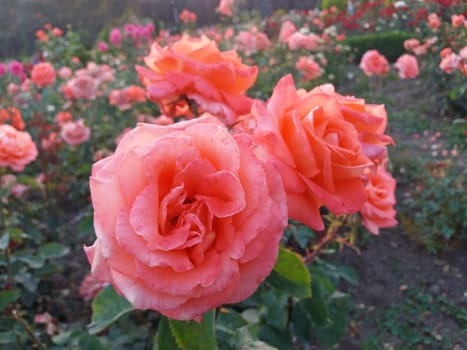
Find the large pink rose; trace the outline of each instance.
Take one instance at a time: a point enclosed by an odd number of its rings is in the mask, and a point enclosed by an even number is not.
[[[288,75],[280,80],[266,106],[258,102],[254,104],[251,115],[244,118],[246,124],[239,124],[238,129],[248,128],[259,145],[256,151],[259,157],[272,163],[281,174],[287,197],[289,217],[302,222],[317,230],[322,230],[324,226],[320,213],[320,207],[325,206],[334,214],[346,214],[358,212],[366,199],[366,194],[361,177],[366,169],[373,166],[372,161],[363,153],[357,130],[352,123],[346,120],[338,97],[318,89],[313,91],[296,90],[292,77]]]
[[[93,246],[85,248],[93,273],[102,280],[109,282],[138,309],[154,309],[171,318],[181,320],[200,319],[203,313],[225,303],[236,303],[250,296],[271,271],[276,261],[280,239],[287,222],[287,211],[284,191],[280,178],[270,165],[261,162],[255,157],[249,136],[241,134],[232,136],[224,125],[211,115],[167,126],[141,124],[124,136],[113,155],[94,164],[90,184],[94,213],[94,223],[97,239]]]
[[[362,207],[360,212],[362,217],[364,226],[373,234],[379,234],[379,228],[385,228],[395,226],[399,222],[395,219],[396,213],[394,206],[396,203],[395,194],[396,182],[394,178],[385,170],[384,166],[379,166],[376,171],[368,176],[368,181],[366,187],[368,198]]]
[[[187,117],[195,116],[201,112],[209,112],[229,124],[234,123],[238,115],[247,114],[253,101],[245,95],[246,90],[254,84],[258,73],[257,66],[252,67],[245,65],[235,51],[220,52],[215,42],[206,37],[196,38],[185,36],[169,47],[160,47],[157,43],[153,44],[149,55],[145,58],[145,62],[149,69],[140,66],[136,67],[140,77],[146,86],[149,99],[158,103],[162,113],[170,117],[183,116]]]
[[[386,58],[376,50],[369,50],[362,56],[361,60],[360,67],[367,76],[373,76],[371,75],[381,76],[386,75],[389,71],[389,64]]]
[[[22,171],[25,167],[28,164],[35,160],[38,154],[36,146],[29,133],[23,131],[19,131],[12,126],[7,124],[0,125],[0,166],[8,166],[13,170],[17,172]]]

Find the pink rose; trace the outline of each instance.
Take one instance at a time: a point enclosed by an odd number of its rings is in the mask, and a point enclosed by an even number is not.
[[[410,51],[412,51],[414,48],[419,46],[420,44],[419,40],[412,38],[413,39],[409,39],[405,40],[403,45],[404,45],[405,50]]]
[[[462,25],[465,25],[465,18],[463,14],[458,14],[460,15],[453,14],[451,17],[451,22],[453,27],[458,27]]]
[[[168,126],[140,124],[122,139],[113,155],[94,164],[90,184],[94,213],[94,223],[97,239],[93,246],[85,248],[94,275],[103,281],[109,282],[138,309],[153,309],[171,318],[181,320],[200,319],[203,313],[225,303],[236,303],[250,296],[271,271],[276,261],[280,239],[287,222],[287,210],[281,181],[276,172],[268,165],[259,161],[254,155],[250,138],[244,134],[231,135],[225,126],[214,117],[206,116]]]
[[[91,100],[96,98],[98,87],[98,81],[92,77],[87,75],[81,75],[77,76],[69,81],[66,86],[68,87],[74,98],[88,99]]]
[[[303,49],[309,51],[314,50],[316,49],[318,44],[319,36],[315,34],[310,34],[308,35],[297,31],[290,36],[287,41],[289,49],[292,50]]]
[[[396,181],[384,168],[384,166],[379,166],[375,173],[370,173],[366,186],[366,190],[368,197],[360,211],[363,221],[364,226],[373,234],[379,234],[379,228],[385,228],[394,226],[399,222],[395,219],[396,213],[394,206],[396,203],[395,195]]]
[[[244,54],[249,55],[253,54],[259,51],[262,51],[268,48],[271,44],[267,36],[263,33],[259,31],[256,27],[252,27],[249,31],[243,31],[239,32],[235,40],[235,44],[234,49],[243,52]]]
[[[108,46],[105,42],[101,41],[100,41],[97,46],[100,52],[104,53],[108,51]]]
[[[63,67],[58,70],[58,75],[61,79],[65,80],[70,79],[73,73],[72,69],[69,67]]]
[[[80,144],[89,140],[90,134],[90,129],[84,125],[84,120],[80,119],[76,121],[70,121],[65,123],[61,125],[60,135],[67,144],[71,146],[76,146]]]
[[[120,46],[122,38],[120,30],[117,28],[113,28],[110,33],[109,36],[109,41],[112,45],[116,46]]]
[[[33,83],[39,87],[45,87],[51,85],[55,81],[56,75],[54,67],[50,63],[46,62],[41,62],[33,67],[31,74],[31,79],[32,83]]]
[[[440,19],[439,18],[436,13],[432,13],[428,15],[428,24],[432,29],[436,29],[440,27],[441,23]]]
[[[197,38],[184,36],[170,47],[161,47],[155,42],[152,46],[149,55],[145,58],[145,62],[149,69],[140,66],[136,67],[140,77],[146,87],[149,99],[158,103],[162,113],[172,117],[193,117],[203,112],[211,113],[229,124],[234,123],[238,116],[249,112],[253,100],[245,95],[246,90],[254,84],[258,73],[257,66],[253,67],[243,64],[241,59],[235,51],[220,51],[216,43],[204,36]]]
[[[451,53],[442,58],[442,59],[439,65],[439,68],[445,72],[445,73],[450,74],[456,70],[461,62],[461,57],[455,53]]]
[[[411,79],[417,77],[419,72],[418,63],[416,57],[408,54],[403,54],[405,55],[400,56],[397,61],[396,60],[395,66],[398,70],[398,74],[400,78],[405,79]]]
[[[219,6],[216,8],[216,12],[226,16],[232,16],[233,14],[233,10],[234,0],[220,0]]]
[[[286,43],[292,34],[293,34],[298,31],[296,27],[291,21],[287,20],[284,23],[283,21],[280,31],[279,37],[278,41],[282,43]]]
[[[296,65],[297,70],[299,70],[303,76],[303,80],[307,81],[315,79],[322,75],[323,72],[321,68],[317,62],[311,57],[309,57],[301,56],[297,62]]]
[[[255,153],[263,160],[271,162],[279,172],[283,181],[287,197],[289,217],[299,221],[317,230],[323,230],[324,226],[320,212],[320,207],[325,206],[334,214],[346,214],[358,212],[366,199],[366,195],[361,177],[366,168],[372,167],[373,163],[363,152],[357,129],[344,118],[338,95],[333,93],[327,88],[325,92],[317,88],[311,91],[297,90],[291,76],[287,75],[280,80],[274,89],[272,96],[265,107],[259,100],[253,106],[251,116],[245,118],[246,130],[250,131],[258,145]],[[355,115],[364,106],[355,106]],[[239,124],[237,128],[242,129],[244,124]]]
[[[389,64],[386,58],[376,50],[369,50],[362,56],[361,60],[360,67],[367,76],[375,75],[380,76],[386,75],[389,71]]]
[[[10,125],[4,124],[0,126],[0,166],[8,166],[13,170],[17,172],[22,171],[25,167],[28,164],[35,160],[38,154],[36,146],[28,132],[19,131]]]
[[[20,77],[22,76],[24,70],[23,65],[21,62],[15,61],[13,61],[9,63],[9,70],[11,74],[15,76]]]

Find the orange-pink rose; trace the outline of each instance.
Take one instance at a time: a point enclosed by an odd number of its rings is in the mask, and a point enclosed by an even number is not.
[[[464,15],[462,14],[456,15],[458,14],[453,14],[451,17],[451,22],[453,27],[458,27],[463,25],[466,26],[465,19]]]
[[[363,154],[357,129],[349,122],[345,120],[339,98],[329,93],[318,90],[307,92],[303,90],[296,90],[292,77],[288,75],[280,80],[266,106],[259,102],[255,103],[252,109],[252,113],[239,128],[244,127],[251,132],[259,146],[256,151],[260,158],[271,162],[279,172],[283,181],[287,197],[289,217],[302,222],[317,230],[322,230],[324,227],[319,208],[324,205],[334,214],[345,214],[358,212],[367,197],[361,177],[366,168],[374,166],[372,161]]]
[[[138,309],[153,309],[171,318],[181,320],[200,320],[203,313],[225,303],[236,303],[250,296],[271,271],[275,263],[282,233],[287,223],[287,211],[282,183],[277,173],[270,165],[260,162],[255,156],[250,136],[242,134],[232,136],[224,125],[212,116],[206,115],[199,118],[167,126],[141,124],[124,136],[113,155],[94,164],[90,184],[94,214],[94,223],[97,239],[91,247],[85,248],[94,275],[103,281],[109,282]]]
[[[47,62],[43,62],[38,64],[33,67],[31,74],[31,80],[36,86],[41,87],[45,87],[51,85],[55,81],[56,77],[55,69],[51,64]]]
[[[395,66],[398,70],[398,74],[400,78],[405,79],[412,79],[418,76],[419,71],[418,64],[416,57],[408,54],[404,54],[398,58],[395,64]]]
[[[362,56],[361,60],[360,67],[367,76],[373,76],[371,75],[381,76],[386,75],[389,71],[389,64],[387,60],[384,55],[380,54],[377,50],[369,50]]]
[[[373,234],[379,234],[379,228],[386,228],[394,226],[399,222],[395,219],[396,213],[394,206],[396,203],[395,194],[396,182],[394,178],[385,170],[384,166],[379,166],[374,173],[370,173],[367,179],[366,190],[368,197],[361,209],[360,213],[362,217],[364,226]]]
[[[150,54],[145,58],[145,62],[149,69],[140,66],[136,67],[140,77],[146,86],[149,99],[158,103],[163,113],[170,117],[179,116],[189,117],[204,112],[208,112],[218,117],[229,124],[236,120],[237,116],[248,112],[253,101],[245,95],[246,90],[254,84],[258,73],[257,66],[251,67],[243,64],[240,58],[235,51],[220,52],[215,42],[206,37],[196,38],[185,36],[171,46],[162,48],[156,42],[152,45]]]
[[[332,84],[325,84],[311,90],[311,93],[317,93],[326,94],[337,99],[339,103],[340,110],[344,119],[348,122],[352,124],[357,131],[362,149],[362,153],[375,163],[381,163],[387,159],[387,145],[395,143],[390,136],[385,134],[387,123],[387,113],[384,105],[366,104],[364,99],[357,98],[350,96],[344,96],[336,93]]]
[[[90,134],[90,128],[85,125],[83,120],[81,119],[75,121],[69,121],[62,124],[61,127],[60,135],[67,144],[71,146],[76,146],[89,140]]]
[[[35,160],[38,154],[36,146],[29,133],[23,131],[19,131],[10,125],[4,124],[0,126],[0,166],[8,166],[13,170],[17,172],[22,171],[25,167],[28,164]]]

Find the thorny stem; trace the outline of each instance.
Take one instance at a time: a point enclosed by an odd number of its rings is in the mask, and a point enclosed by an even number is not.
[[[18,321],[25,330],[35,345],[41,350],[47,350],[47,348],[44,344],[43,345],[39,339],[34,333],[27,322],[25,321],[17,310],[13,310],[12,313],[13,317]]]
[[[313,251],[306,255],[304,259],[304,264],[308,264],[312,262],[321,252],[325,247],[328,243],[334,242],[338,234],[339,228],[347,223],[348,217],[347,215],[344,220],[336,223],[331,224],[331,225],[327,231],[326,235],[321,239],[319,243],[313,246]]]

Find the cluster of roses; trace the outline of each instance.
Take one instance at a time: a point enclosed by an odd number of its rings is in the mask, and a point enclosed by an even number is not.
[[[386,76],[390,71],[389,63],[385,56],[381,54],[378,50],[369,50],[361,57],[360,67],[366,76]],[[419,73],[418,61],[415,56],[408,54],[402,54],[397,60],[394,66],[398,71],[398,74],[401,79],[412,79],[417,77]]]
[[[244,94],[255,82],[258,72],[257,67],[245,66],[235,51],[220,52],[215,42],[205,37],[195,38],[185,36],[168,48],[154,43],[145,61],[147,68],[137,66],[137,71],[146,88],[148,98],[159,105],[166,117],[188,119],[167,126],[141,123],[122,137],[114,154],[94,163],[90,180],[96,240],[92,246],[85,248],[93,275],[102,281],[110,283],[137,308],[157,310],[168,317],[180,320],[201,319],[203,313],[222,304],[239,302],[251,295],[272,270],[277,257],[280,241],[289,217],[318,230],[325,229],[321,213],[324,208],[337,215],[360,213],[367,228],[376,234],[380,228],[395,225],[394,197],[395,181],[386,169],[388,144],[394,142],[385,132],[387,117],[384,106],[367,104],[361,99],[336,94],[332,85],[324,85],[309,91],[297,89],[290,75],[279,80],[269,101],[252,100]]]

